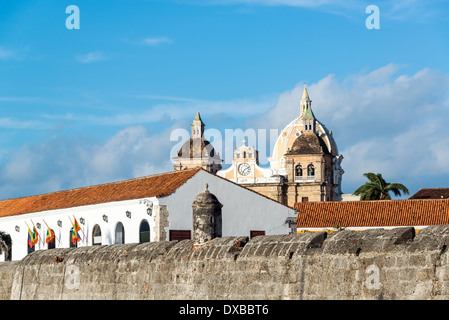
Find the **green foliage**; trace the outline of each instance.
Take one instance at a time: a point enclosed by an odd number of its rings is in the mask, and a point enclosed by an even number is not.
[[[370,181],[364,184],[357,189],[353,194],[361,196],[360,200],[387,200],[391,199],[390,192],[392,192],[396,196],[401,196],[401,192],[403,192],[405,196],[409,194],[408,189],[403,185],[399,183],[390,183],[385,181],[380,173],[376,174],[372,173],[366,173],[362,174]]]

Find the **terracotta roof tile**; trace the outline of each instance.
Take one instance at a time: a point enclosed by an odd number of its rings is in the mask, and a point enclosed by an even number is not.
[[[0,201],[0,217],[60,209],[103,203],[135,199],[147,197],[164,197],[171,194],[202,169],[198,168],[189,170],[177,171],[110,183],[56,192],[45,194],[5,200]]]
[[[410,199],[445,199],[449,198],[449,188],[423,188],[409,198]]]
[[[298,211],[297,222],[297,228],[343,227],[364,227],[387,226],[419,226],[449,224],[449,199],[415,200],[406,200],[363,201],[321,202],[307,202],[295,203],[294,208]]]

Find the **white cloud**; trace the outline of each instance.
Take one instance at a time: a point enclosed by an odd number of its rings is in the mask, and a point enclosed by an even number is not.
[[[158,46],[164,44],[170,44],[174,42],[170,39],[166,37],[148,37],[150,38],[146,38],[141,42],[145,45],[150,46]]]
[[[346,172],[343,177],[343,191],[352,192],[358,184],[363,183],[365,179],[362,174],[369,171],[383,173],[387,180],[406,179],[417,191],[422,185],[423,179],[432,180],[434,186],[446,186],[449,172],[446,163],[449,156],[449,128],[445,121],[449,116],[449,75],[427,68],[410,75],[403,72],[404,68],[393,63],[367,73],[351,75],[339,81],[333,74],[307,86],[315,116],[332,131],[340,151],[344,157],[342,165]],[[256,127],[283,129],[290,121],[299,115],[299,102],[304,85],[300,83],[294,88],[281,94],[275,107],[250,123]]]
[[[81,63],[90,63],[102,61],[107,60],[107,58],[101,52],[95,51],[96,52],[91,52],[87,54],[82,55],[78,55],[76,56],[76,60]]]
[[[48,128],[40,121],[32,120],[25,121],[27,120],[18,120],[7,117],[3,117],[5,118],[0,118],[0,128],[13,129],[39,129],[39,130]]]
[[[0,194],[5,198],[37,194],[115,181],[157,173],[171,171],[172,165],[169,155],[172,144],[170,137],[171,127],[157,134],[152,135],[142,126],[131,126],[121,130],[107,140],[95,142],[80,138],[55,137],[38,144],[26,144],[21,149],[9,154],[4,154],[2,159],[3,164],[0,170]]]
[[[438,18],[446,19],[445,10],[447,5],[446,1],[432,0],[425,1],[411,0],[398,0],[394,1],[384,0],[380,0],[373,2],[354,0],[176,0],[177,3],[181,2],[186,4],[197,5],[202,5],[229,6],[233,5],[250,6],[282,6],[311,9],[327,13],[344,16],[351,19],[358,19],[360,15],[364,15],[366,7],[370,5],[376,5],[380,8],[381,19],[395,20],[400,21],[428,22]]]
[[[112,126],[126,126],[147,123],[155,123],[169,119],[173,121],[193,118],[197,112],[210,115],[217,114],[228,114],[238,118],[245,118],[259,115],[271,108],[276,100],[275,95],[267,95],[262,97],[250,99],[240,99],[216,101],[172,96],[146,95],[140,95],[132,97],[141,100],[148,100],[149,106],[142,111],[138,110],[120,112],[109,116],[105,115],[100,116],[87,114],[49,114],[45,115],[45,119],[78,121],[97,125]]]

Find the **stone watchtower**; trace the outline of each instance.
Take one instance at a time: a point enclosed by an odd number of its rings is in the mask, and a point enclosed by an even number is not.
[[[194,245],[201,245],[214,238],[222,236],[222,205],[214,194],[210,193],[208,189],[208,185],[206,182],[204,192],[199,194],[195,199],[192,205],[193,211],[193,235]]]

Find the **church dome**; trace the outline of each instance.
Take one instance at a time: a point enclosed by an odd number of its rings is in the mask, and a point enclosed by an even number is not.
[[[210,142],[201,138],[191,138],[185,142],[181,148],[178,153],[178,157],[187,158],[194,158],[215,157],[215,150]]]
[[[313,113],[311,107],[311,101],[305,87],[303,93],[300,103],[300,112],[299,116],[291,121],[280,133],[275,143],[273,150],[272,155],[269,159],[271,169],[281,172],[285,169],[285,155],[292,150],[298,150],[299,144],[303,147],[307,143],[301,140],[297,142],[298,146],[294,148],[293,145],[299,137],[303,136],[306,129],[304,125],[305,120],[310,118],[314,121],[315,125],[314,131],[320,144],[313,144],[323,146],[323,151],[335,156],[339,156],[337,145],[333,137],[332,132],[327,129],[325,125],[318,120]]]
[[[292,147],[287,153],[287,155],[308,154],[330,154],[327,146],[323,139],[313,133],[304,133],[299,136],[293,143]]]

